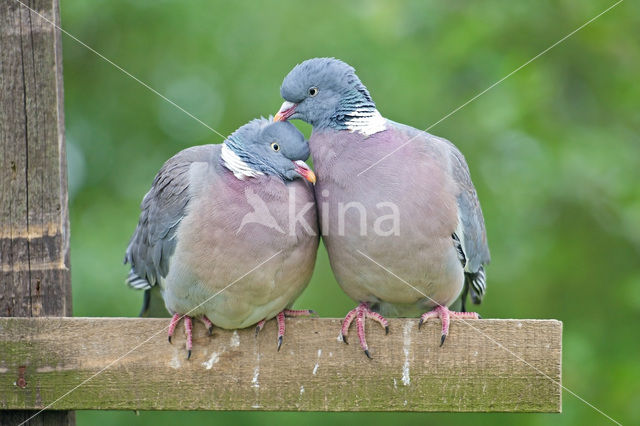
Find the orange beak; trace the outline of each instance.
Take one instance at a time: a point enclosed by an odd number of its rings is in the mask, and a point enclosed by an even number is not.
[[[303,177],[308,181],[315,185],[316,181],[316,176],[306,163],[300,160],[296,161],[294,161],[295,167],[295,171]]]
[[[286,121],[289,117],[295,113],[296,104],[292,102],[285,101],[282,105],[280,109],[276,114],[273,119],[274,122],[281,121]]]

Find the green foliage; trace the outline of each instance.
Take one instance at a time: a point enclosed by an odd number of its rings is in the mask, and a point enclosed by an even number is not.
[[[640,423],[640,341],[636,327],[640,316],[640,130],[638,70],[640,66],[640,6],[628,0],[430,130],[455,142],[467,157],[484,209],[493,261],[488,270],[488,294],[479,310],[484,317],[555,318],[564,321],[564,385],[622,423]],[[243,1],[96,1],[66,0],[62,2],[62,27],[225,135],[255,116],[273,114],[280,106],[279,84],[293,65],[312,56],[336,56],[355,66],[384,116],[421,128],[426,128],[612,4],[614,0],[509,2],[497,0],[478,2],[401,1],[307,2],[288,0],[266,3]],[[66,36],[64,42],[65,97],[71,204],[74,315],[83,316],[132,316],[138,313],[141,296],[123,285],[126,269],[121,264],[124,250],[137,221],[139,203],[164,159],[191,145],[221,142],[221,138]],[[78,424],[275,423],[286,424],[411,424],[431,422],[454,424],[601,424],[607,419],[565,391],[563,415],[236,413],[130,413],[79,412]],[[335,284],[324,249],[320,254],[313,281],[296,305],[315,308],[322,316],[341,316],[354,305]]]

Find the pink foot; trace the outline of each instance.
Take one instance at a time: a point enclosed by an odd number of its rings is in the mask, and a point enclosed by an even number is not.
[[[276,316],[277,320],[278,328],[277,347],[277,351],[279,351],[281,347],[282,344],[285,331],[285,318],[284,311],[282,311]]]
[[[178,314],[174,314],[171,320],[170,325],[168,329],[168,339],[169,343],[172,343],[172,337],[174,333],[177,326],[181,319],[184,319],[184,324],[186,339],[187,359],[190,359],[192,347],[192,321],[191,317],[184,315]]]
[[[262,330],[265,324],[266,320],[262,319],[264,320],[259,321],[256,326],[255,333],[256,338],[258,334],[261,330]]]
[[[316,315],[317,313],[313,310],[308,309],[302,310],[296,310],[286,309],[282,311],[284,312],[285,317],[294,317],[307,316]]]
[[[186,344],[187,354],[188,352],[187,360],[190,359],[191,354],[192,350],[192,318],[188,316],[184,316],[184,326],[186,338]]]
[[[168,339],[169,343],[172,343],[172,337],[174,333],[175,329],[181,318],[182,318],[180,314],[174,314],[172,317],[168,331]]]
[[[208,331],[209,336],[211,336],[213,332],[213,328],[214,326],[212,322],[210,321],[206,315],[202,315],[204,316],[200,317],[200,321],[204,324]]]
[[[440,318],[442,323],[441,347],[443,345],[448,334],[450,322],[450,318],[473,319],[479,319],[479,315],[474,312],[459,312],[451,311],[445,306],[439,305],[433,310],[423,314],[420,318],[419,325],[419,329],[427,319],[434,318]]]
[[[315,314],[315,311],[311,310],[294,310],[286,309],[278,313],[276,317],[278,326],[278,331],[277,350],[280,350],[285,332],[285,317],[292,317],[307,316]],[[263,319],[257,323],[255,333],[256,337],[263,328],[265,324],[266,320]]]
[[[389,334],[389,328],[388,321],[381,315],[370,310],[368,303],[362,302],[355,308],[346,315],[343,321],[341,331],[341,337],[345,344],[348,344],[347,338],[348,330],[355,317],[358,337],[360,345],[367,357],[371,359],[372,358],[369,352],[365,336],[365,319],[368,318],[375,320],[385,329],[385,334]]]

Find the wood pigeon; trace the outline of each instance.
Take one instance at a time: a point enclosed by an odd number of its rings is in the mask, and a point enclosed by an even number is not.
[[[384,118],[379,112],[367,89],[348,64],[333,58],[314,58],[295,66],[283,80],[281,94],[285,101],[273,120],[300,119],[314,126],[309,142],[318,180],[315,190],[322,234],[334,273],[341,287],[359,305],[345,316],[341,332],[345,343],[350,324],[355,318],[361,347],[370,358],[364,330],[366,317],[377,321],[388,330],[387,316],[420,316],[420,322],[437,317],[442,321],[442,345],[448,332],[450,318],[479,318],[476,313],[454,312],[447,309],[463,293],[470,292],[473,303],[480,303],[486,288],[484,267],[490,259],[482,211],[464,157],[450,141]]]
[[[310,280],[316,257],[318,234],[314,194],[310,182],[315,183],[315,175],[304,162],[309,156],[309,147],[303,135],[290,123],[275,123],[265,118],[254,120],[239,128],[221,144],[191,147],[178,153],[164,164],[142,202],[139,222],[126,251],[125,260],[132,267],[126,282],[133,288],[148,290],[159,287],[167,309],[173,315],[168,332],[170,342],[177,324],[183,317],[187,340],[186,347],[190,358],[192,345],[192,318],[199,318],[211,330],[214,325],[226,329],[236,329],[258,324],[256,334],[266,321],[277,316],[278,324],[278,350],[282,343],[285,316],[305,315],[312,311],[288,309],[305,288]]]

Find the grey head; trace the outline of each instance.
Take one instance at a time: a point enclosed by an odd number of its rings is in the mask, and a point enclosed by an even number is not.
[[[340,129],[346,128],[345,122],[354,117],[356,109],[360,115],[375,111],[375,105],[367,89],[356,75],[354,68],[342,61],[334,58],[313,58],[305,61],[295,66],[284,79],[280,91],[282,96],[286,101],[276,115],[274,120],[300,119],[311,124],[316,128],[330,127]]]
[[[260,174],[277,176],[284,180],[291,180],[301,177],[315,184],[315,176],[311,170],[304,162],[310,155],[309,146],[303,135],[293,124],[286,122],[274,122],[270,119],[260,118],[255,119],[244,125],[231,134],[225,141],[221,158],[223,165],[235,173],[243,169],[250,175]],[[225,149],[229,148],[231,154]],[[239,172],[236,176],[242,175]]]

